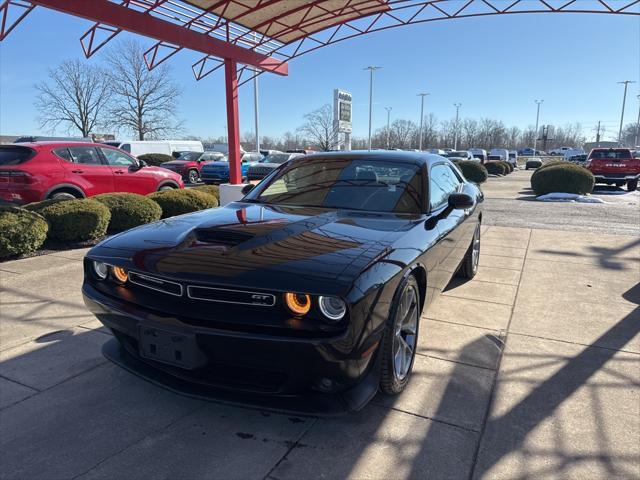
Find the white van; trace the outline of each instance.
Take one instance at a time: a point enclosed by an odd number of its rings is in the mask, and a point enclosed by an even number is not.
[[[502,161],[509,161],[509,150],[505,149],[491,149],[490,153],[488,154],[491,156],[500,156]]]
[[[485,163],[487,160],[487,151],[483,149],[477,148],[471,148],[467,150],[473,155],[473,157],[478,159],[482,162],[480,163]]]
[[[515,167],[517,167],[518,154],[517,151],[513,150],[512,150],[510,151],[509,152],[509,159],[508,161]]]
[[[184,151],[205,152],[201,141],[174,140],[159,140],[157,141],[133,141],[123,142],[117,147],[134,156],[152,153],[156,153],[170,155],[174,152]]]

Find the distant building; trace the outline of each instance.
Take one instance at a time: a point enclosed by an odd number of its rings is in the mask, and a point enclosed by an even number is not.
[[[585,143],[583,147],[584,151],[588,154],[593,148],[614,148],[618,146],[618,142],[612,141],[601,141],[599,142],[591,142]]]

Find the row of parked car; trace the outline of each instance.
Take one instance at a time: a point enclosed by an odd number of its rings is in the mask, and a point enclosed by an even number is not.
[[[144,195],[156,191],[179,188],[184,188],[185,182],[196,183],[202,180],[207,184],[228,183],[230,175],[228,155],[217,151],[204,151],[201,142],[183,142],[174,146],[192,149],[171,152],[175,159],[157,166],[151,166],[136,157],[133,151],[139,154],[139,145],[144,143],[144,149],[163,149],[168,142],[128,142],[128,149],[121,149],[122,142],[93,143],[86,141],[60,141],[29,138],[13,144],[0,145],[0,203],[25,204],[49,199],[70,198],[83,198],[110,192],[130,192]],[[266,150],[259,152],[242,152],[242,178],[249,181],[260,180],[281,164],[296,156],[311,152],[306,150],[284,152]]]
[[[506,161],[517,167],[518,152],[505,149],[493,149],[488,152],[486,150],[477,148],[472,148],[467,150],[439,149],[429,149],[428,152],[446,157],[453,161],[463,161],[461,160],[475,161],[483,164],[489,161]]]

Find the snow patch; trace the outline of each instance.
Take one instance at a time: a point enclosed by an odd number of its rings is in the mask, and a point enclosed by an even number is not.
[[[536,200],[543,201],[569,202],[592,203],[607,203],[602,199],[590,196],[569,193],[559,192],[550,193],[536,197]]]

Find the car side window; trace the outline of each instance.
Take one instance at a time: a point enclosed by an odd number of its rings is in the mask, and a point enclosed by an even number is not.
[[[137,162],[126,154],[115,149],[101,148],[101,150],[110,166],[120,166],[124,167],[137,166]]]
[[[73,147],[69,147],[68,150],[73,163],[83,164],[90,165],[103,165],[103,164],[98,154],[98,152],[95,147],[75,146]]]
[[[457,190],[461,182],[457,175],[449,165],[443,164],[436,164],[431,169],[429,179],[430,207],[432,211],[439,208],[447,203],[449,195]]]
[[[55,155],[64,160],[69,162],[73,162],[73,160],[69,151],[68,148],[58,148],[60,149],[56,149],[53,151]]]

